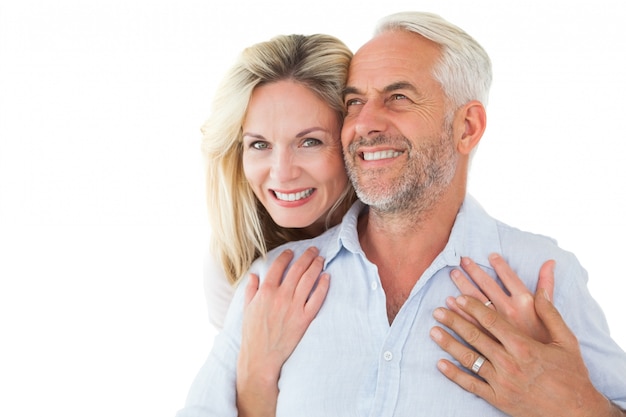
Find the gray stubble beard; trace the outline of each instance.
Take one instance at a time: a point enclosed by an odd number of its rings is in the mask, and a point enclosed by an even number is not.
[[[416,147],[407,138],[402,136],[390,138],[381,135],[371,139],[361,139],[349,145],[345,159],[347,171],[359,199],[380,214],[386,214],[409,213],[411,217],[420,217],[426,214],[437,202],[448,188],[455,174],[458,158],[452,136],[451,123],[447,123],[438,139],[422,141],[423,145]],[[372,145],[384,143],[397,143],[402,142],[408,154],[408,160],[402,177],[394,184],[375,184],[376,180],[384,174],[384,169],[377,171],[370,171],[367,178],[360,176],[352,161],[359,157],[355,152],[359,145]]]

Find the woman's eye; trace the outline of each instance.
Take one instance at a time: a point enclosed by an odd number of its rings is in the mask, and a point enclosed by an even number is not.
[[[307,138],[302,142],[302,146],[305,147],[311,147],[316,146],[322,144],[322,141],[318,140],[320,139],[311,138]]]
[[[266,142],[260,141],[255,141],[250,144],[250,148],[261,150],[269,149],[270,145]]]

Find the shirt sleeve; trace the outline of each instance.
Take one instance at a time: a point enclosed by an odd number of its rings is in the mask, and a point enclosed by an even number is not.
[[[224,327],[215,338],[211,351],[206,361],[199,371],[194,380],[187,396],[184,408],[177,412],[176,417],[210,417],[214,416],[227,417],[235,417],[239,414],[236,405],[236,373],[238,353],[240,349],[243,314],[244,294],[245,288],[235,290],[225,319],[223,318]]]
[[[198,373],[187,396],[185,407],[176,413],[176,417],[209,417],[213,416],[228,417],[235,417],[239,414],[236,405],[236,366],[238,350],[235,341],[231,339],[227,333],[223,332],[217,336],[212,350],[207,360]]]
[[[235,288],[227,279],[224,271],[219,263],[211,253],[207,251],[204,261],[203,276],[204,274],[204,288],[208,311],[209,321],[216,329],[220,330],[223,328],[225,317],[234,294]]]
[[[557,262],[557,273],[561,272],[562,281],[556,282],[555,291],[555,305],[568,325],[577,337],[583,358],[586,364],[592,381],[595,387],[610,400],[622,408],[626,408],[626,354],[611,337],[607,322],[604,313],[589,291],[587,285],[588,280],[587,273],[572,254],[565,262]],[[563,291],[558,291],[560,285]]]

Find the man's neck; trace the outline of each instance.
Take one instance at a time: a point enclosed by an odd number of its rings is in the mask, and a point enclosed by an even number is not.
[[[463,199],[461,195],[453,196],[444,196],[437,204],[425,211],[419,212],[409,211],[401,213],[381,213],[371,206],[369,211],[359,219],[358,229],[360,242],[363,250],[370,261],[377,265],[381,281],[386,294],[388,318],[391,324],[400,307],[404,304],[416,282],[446,246],[459,209],[462,205]]]

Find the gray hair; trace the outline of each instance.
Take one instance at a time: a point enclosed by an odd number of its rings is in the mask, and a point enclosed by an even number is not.
[[[441,57],[439,62],[433,70],[433,76],[441,85],[453,108],[457,108],[472,100],[478,100],[486,107],[492,78],[491,62],[486,52],[478,42],[461,29],[435,14],[422,12],[401,12],[385,17],[379,21],[375,31],[375,35],[394,30],[404,30],[418,34],[441,46]]]

